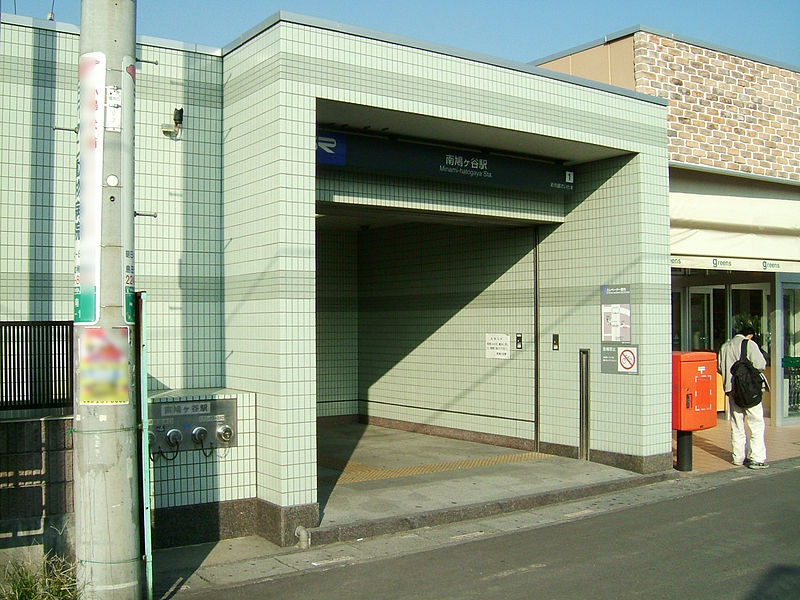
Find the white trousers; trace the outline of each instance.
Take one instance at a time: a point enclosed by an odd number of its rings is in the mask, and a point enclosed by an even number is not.
[[[740,464],[747,458],[754,462],[765,463],[767,458],[764,438],[765,426],[763,415],[763,407],[761,403],[754,407],[748,409],[744,409],[736,405],[729,396],[728,400],[731,429],[732,459],[733,463]],[[749,438],[745,428],[745,422],[749,432]]]

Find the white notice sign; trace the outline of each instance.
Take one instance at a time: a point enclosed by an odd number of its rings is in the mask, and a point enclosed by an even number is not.
[[[486,333],[486,358],[491,359],[510,359],[511,349],[510,335],[504,334],[490,334]]]

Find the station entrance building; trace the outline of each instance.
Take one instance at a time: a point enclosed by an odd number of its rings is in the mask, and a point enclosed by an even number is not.
[[[644,473],[671,469],[670,241],[666,103],[662,98],[543,69],[281,12],[222,49],[140,38],[136,98],[136,211],[159,215],[136,219],[136,286],[148,296],[148,386],[152,405],[234,399],[236,445],[209,456],[189,446],[172,461],[151,463],[156,522],[171,523],[171,544],[194,543],[197,519],[212,510],[228,535],[259,533],[280,544],[293,544],[296,525],[314,527],[319,522],[317,445],[318,421],[357,419],[394,427],[580,457]],[[75,139],[57,127],[74,127],[79,31],[70,26],[3,15],[0,77],[4,96],[0,192],[2,237],[0,306],[3,321],[71,319],[75,196]],[[163,133],[176,107],[184,110],[180,135]],[[590,393],[591,410],[581,424],[581,400]]]

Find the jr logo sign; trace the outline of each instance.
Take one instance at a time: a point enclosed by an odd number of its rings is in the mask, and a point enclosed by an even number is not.
[[[324,136],[317,136],[317,149],[325,152],[331,154],[335,154],[334,149],[336,148],[337,142],[335,138]]]
[[[346,165],[346,135],[327,131],[325,132],[319,132],[316,139],[316,163],[340,166]]]

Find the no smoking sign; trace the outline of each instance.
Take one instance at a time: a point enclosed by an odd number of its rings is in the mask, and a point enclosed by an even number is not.
[[[638,346],[607,343],[603,343],[601,347],[601,372],[608,374],[615,374],[638,375]]]
[[[618,372],[623,373],[638,373],[638,355],[636,347],[619,347],[617,350],[617,362]]]

